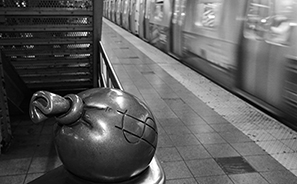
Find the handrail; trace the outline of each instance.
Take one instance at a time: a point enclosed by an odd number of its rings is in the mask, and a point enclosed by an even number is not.
[[[99,55],[100,60],[98,64],[99,80],[98,78],[99,86],[102,87],[106,87],[115,88],[123,90],[123,88],[116,74],[108,57],[103,45],[101,41],[99,41]]]

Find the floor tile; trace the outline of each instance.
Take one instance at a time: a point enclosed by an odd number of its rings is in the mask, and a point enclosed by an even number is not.
[[[297,182],[297,177],[290,172],[286,170],[284,171],[277,171],[263,172],[259,173],[271,184],[296,184]]]
[[[173,179],[188,178],[193,177],[191,173],[186,165],[183,161],[179,161],[177,162],[171,162],[161,163],[162,166],[166,176],[166,179],[169,180]]]
[[[259,127],[253,122],[245,122],[243,123],[234,123],[234,126],[240,130],[242,131],[253,130],[259,130]],[[238,121],[237,119],[235,120],[231,119],[234,117],[230,117],[232,118],[229,118],[231,122],[234,121],[232,122],[236,122]],[[238,117],[238,115],[235,117],[233,118],[243,118],[242,116]]]
[[[286,126],[286,128],[276,129],[267,129],[266,131],[276,138],[279,139],[283,140],[288,139],[292,139],[296,140],[297,138],[297,133],[294,131],[290,129],[289,130]]]
[[[30,158],[32,157],[34,153],[37,148],[37,146],[35,145],[20,145],[12,143],[12,144],[7,151],[7,152],[1,154],[0,157],[0,163],[2,159],[3,160],[12,159],[25,158]]]
[[[244,142],[242,143],[231,143],[231,146],[241,155],[263,155],[267,154],[262,148],[255,143],[253,142]]]
[[[185,126],[173,126],[171,127],[164,127],[165,132],[169,135],[172,134],[183,134],[181,135],[186,134],[191,134],[191,131]]]
[[[11,144],[15,144],[17,146],[34,146],[38,144],[40,135],[33,134],[35,135],[22,135],[14,137],[15,138],[11,141],[14,142]]]
[[[157,147],[173,147],[174,145],[172,141],[169,137],[168,135],[164,135],[164,136],[159,135],[158,138],[158,142]]]
[[[184,160],[189,160],[200,159],[211,158],[211,156],[202,145],[196,145],[192,146],[187,146],[177,147],[178,151]]]
[[[24,182],[26,175],[24,174],[22,175],[16,175],[4,176],[0,176],[0,183],[3,184],[22,184]]]
[[[283,154],[272,154],[271,156],[275,159],[281,164],[285,167],[290,170],[293,169],[297,169],[297,153],[287,153]]]
[[[197,180],[199,184],[234,184],[231,180],[227,175],[217,175],[219,176],[203,177],[199,177],[195,179]]]
[[[5,160],[1,160],[0,171],[0,176],[13,175],[15,175],[26,174],[28,170],[31,160],[31,158],[22,158],[18,159],[13,159]]]
[[[232,157],[239,156],[239,153],[228,144],[224,144],[224,143],[222,144],[204,144],[204,146],[209,153],[215,158],[224,157]]]
[[[174,161],[178,161],[182,160],[182,158],[179,153],[175,147],[172,147],[168,148],[158,148],[156,152],[156,155],[158,159],[162,162]]]
[[[289,171],[292,172],[296,177],[297,175],[297,169],[293,169]]]
[[[263,141],[269,141],[276,140],[276,138],[269,133],[264,130],[247,130],[242,132],[244,133],[251,139],[256,142]]]
[[[229,132],[230,131],[226,132],[219,132],[220,136],[222,136],[227,142],[231,143],[246,142],[251,142],[252,140],[247,136],[241,132],[239,131],[233,131]]]
[[[214,132],[209,132],[211,133],[201,133],[195,134],[195,135],[202,144],[212,144],[227,143],[218,133]]]
[[[176,146],[180,146],[195,145],[199,145],[200,143],[196,137],[192,134],[186,134],[182,135],[178,134],[171,134],[173,135],[169,135],[170,139],[171,139],[173,144]]]
[[[225,172],[226,173],[229,175],[232,174],[240,174],[247,173],[256,172],[254,168],[242,157],[226,157],[222,158],[215,158],[215,160]]]
[[[190,111],[191,111],[190,106],[189,108],[182,99],[178,98],[171,98],[167,99],[164,99],[165,103],[172,109],[178,113],[176,114],[179,114],[183,112]]]
[[[197,113],[209,124],[216,124],[227,123],[229,122],[225,120],[227,119],[225,119],[211,108],[205,104],[206,105],[202,108],[200,110],[199,108]]]
[[[31,174],[27,174],[24,184],[26,184],[30,182],[43,175],[45,173],[33,173]]]
[[[245,173],[247,174],[243,174],[229,175],[229,176],[232,180],[234,183],[235,184],[269,184],[260,174],[256,173]]]
[[[295,152],[297,152],[297,139],[287,139],[285,140],[281,140],[281,142],[285,144],[287,146],[292,150]]]
[[[154,117],[155,117],[159,119],[164,118],[177,118],[177,116],[167,107],[162,108],[164,109],[152,109],[151,107]]]
[[[188,126],[203,125],[207,125],[207,124],[202,118],[197,115],[193,116],[186,116],[182,117],[178,116],[184,124]]]
[[[161,89],[156,89],[159,94],[161,98],[165,100],[166,99],[170,99],[168,98],[172,99],[176,99],[180,97],[176,94],[176,93],[172,91],[170,92],[171,91],[167,92],[169,91],[165,89],[159,90]]]
[[[33,124],[33,123],[29,125],[20,125],[15,129],[17,130],[13,131],[13,135],[33,135],[40,134],[42,129],[42,124]]]
[[[161,125],[161,126],[166,127],[180,126],[184,126],[184,125],[179,118],[159,118],[158,120]]]
[[[62,163],[58,157],[50,157],[52,158],[46,157],[35,157],[37,158],[33,158],[32,162],[29,169],[28,173],[37,173],[49,171],[54,169],[61,165],[62,165]]]
[[[283,127],[285,125],[283,125],[279,122],[278,122],[272,118],[263,113],[260,113],[260,116],[263,117],[258,119],[255,121],[259,123],[258,124],[257,126],[261,129],[267,130],[268,129],[279,129]],[[255,114],[257,114],[256,112]]]
[[[210,124],[210,125],[215,131],[220,132],[230,131],[237,130],[237,128],[233,125],[229,123],[213,123],[215,124]]]
[[[197,177],[208,176],[219,175],[223,175],[224,173],[224,172],[219,166],[213,159],[201,159],[197,160],[190,160],[186,161],[186,163],[190,170],[196,178]]]
[[[54,143],[53,142],[50,144],[44,144],[38,145],[35,152],[34,157],[57,157],[57,154]]]
[[[283,170],[285,170],[285,168],[278,162],[269,155],[257,155],[253,156],[246,156],[244,157],[248,162],[254,168],[259,172],[264,171]]]
[[[193,178],[189,178],[185,179],[181,179],[171,180],[166,180],[166,184],[198,184],[196,180]]]
[[[167,134],[162,126],[157,122],[157,126],[158,136],[162,136],[167,135]]]
[[[42,133],[39,137],[38,141],[38,145],[51,144],[54,142],[54,136],[52,135],[46,134],[42,135]]]
[[[193,134],[205,133],[214,132],[216,131],[210,126],[206,124],[199,124],[201,125],[197,124],[199,125],[189,125],[188,127],[191,131]]]
[[[256,143],[263,148],[267,153],[272,154],[276,154],[291,153],[294,151],[291,149],[283,143],[280,141],[277,140],[273,141],[261,141]]]
[[[53,129],[53,125],[44,125],[41,131],[41,134],[46,135],[53,135],[54,130]]]

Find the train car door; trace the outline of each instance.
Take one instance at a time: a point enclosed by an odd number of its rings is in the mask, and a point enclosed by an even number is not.
[[[107,17],[110,21],[111,19],[111,12],[112,8],[111,4],[111,0],[108,0],[108,6],[107,4],[108,8],[107,11],[108,9],[107,13]]]
[[[116,3],[117,3],[116,6],[116,23],[119,25],[121,25],[121,0],[117,0]]]
[[[162,50],[165,52],[169,52],[169,34],[170,34],[169,30],[172,11],[172,4],[173,0],[153,0],[151,8],[152,8],[152,14],[150,18],[150,25],[149,29],[150,33],[150,38],[149,42],[153,45]]]
[[[106,6],[106,1],[104,0],[103,3],[103,16],[106,17],[106,9],[107,11]]]
[[[144,39],[144,27],[145,11],[146,0],[140,0],[139,11],[139,34],[140,38]]]
[[[135,31],[135,12],[136,0],[131,0],[130,5],[130,12],[129,16],[130,14],[130,20],[129,18],[130,22],[129,26],[130,28],[130,30],[134,35]]]
[[[135,5],[135,10],[134,8],[135,12],[135,34],[139,34],[139,26],[140,22],[139,18],[140,14],[139,16],[140,11],[139,13],[140,9],[140,0],[136,0]]]
[[[186,11],[185,13],[186,7],[186,1],[188,0],[175,0],[173,3],[174,8],[173,9],[173,14],[171,17],[171,25],[170,31],[171,29],[170,40],[170,52],[174,55],[178,57],[182,55],[182,51],[181,48],[183,43],[182,40],[182,28],[185,17]]]
[[[126,0],[120,0],[120,6],[119,4],[120,8],[119,12],[120,14],[120,18],[119,25],[123,26],[123,17],[124,5],[124,1]]]
[[[294,16],[296,16],[296,12],[292,12],[294,4],[296,5],[297,0],[249,0],[247,6],[246,17],[243,29],[242,48],[240,59],[240,75],[239,88],[256,98],[275,107],[280,107],[283,101],[281,93],[284,86],[284,77],[286,58],[291,44],[289,39],[293,28],[290,23]]]
[[[144,27],[144,38],[145,40],[149,40],[150,39],[149,34],[150,36],[149,31],[149,22],[151,14],[151,0],[146,0],[145,9]]]
[[[111,0],[112,11],[111,14],[111,19],[114,23],[116,20],[116,0]]]
[[[113,8],[113,0],[109,0],[109,19],[112,20]]]
[[[123,11],[122,16],[123,20],[122,24],[123,22],[123,26],[125,29],[129,29],[129,2],[128,0],[124,0],[123,5]]]

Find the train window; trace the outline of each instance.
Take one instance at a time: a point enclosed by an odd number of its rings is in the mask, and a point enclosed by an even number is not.
[[[175,25],[177,22],[178,17],[180,10],[180,0],[176,0],[174,6],[173,17],[172,21]]]
[[[196,13],[195,20],[195,26],[200,26],[208,28],[213,28],[217,27],[220,23],[222,8],[223,0],[200,0],[195,8],[198,10],[194,11]]]
[[[118,0],[117,5],[117,13],[119,14],[121,11],[121,0]]]
[[[245,27],[244,36],[251,39],[263,39],[264,35],[268,28],[267,21],[268,23],[267,17],[269,17],[271,9],[270,4],[270,0],[251,0],[248,7],[247,14],[247,18]]]
[[[186,4],[187,0],[182,0],[181,3],[181,18],[179,20],[179,25],[182,25],[185,18],[186,12]]]
[[[289,38],[292,30],[291,25],[291,21],[293,17],[290,17],[294,14],[293,11],[293,7],[294,1],[296,2],[296,0],[282,0],[283,1],[278,0],[280,1],[276,1],[273,5],[273,9],[274,9],[273,13],[269,18],[270,30],[267,34],[267,40],[274,43],[286,45],[289,44]]]
[[[293,8],[293,4],[295,0],[251,0],[248,7],[246,23],[244,33],[244,35],[246,38],[258,40],[266,40],[266,41],[284,45],[288,44],[290,32],[291,32],[290,23]]]
[[[124,1],[123,13],[124,15],[128,14],[128,2],[129,1],[125,0]]]
[[[162,21],[163,20],[164,8],[164,1],[162,0],[156,0],[155,3],[154,15],[154,19],[158,21]]]
[[[150,8],[151,10],[150,5],[150,1],[148,0],[145,2],[148,3],[144,6],[146,7],[145,10],[146,8],[145,13],[145,18],[150,19],[150,13],[151,15]]]

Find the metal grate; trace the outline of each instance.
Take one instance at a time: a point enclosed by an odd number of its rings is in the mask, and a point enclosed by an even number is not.
[[[50,44],[53,43],[91,43],[93,35],[91,31],[87,31],[67,32],[60,31],[62,32],[55,31],[43,32],[39,31],[41,32],[0,32],[0,36],[1,44],[2,46],[7,45],[13,46],[26,44],[30,45],[38,43]]]
[[[94,36],[93,31],[93,0],[0,0],[0,48],[3,52],[10,60],[20,75],[27,85],[32,91],[39,90],[52,90],[50,91],[87,88],[92,87],[93,63],[93,40]]]
[[[0,21],[0,25],[7,26],[21,26],[38,25],[38,26],[43,25],[47,26],[48,25],[53,25],[51,26],[60,25],[92,25],[92,17],[85,16],[81,17],[77,17],[73,16],[69,17],[53,16],[49,17],[41,17],[35,16],[31,17],[27,16],[26,17],[22,16],[6,16],[5,20],[1,22]]]
[[[59,8],[76,9],[80,9],[87,10],[92,9],[92,1],[88,0],[3,0],[1,1],[0,2],[0,7],[11,8]]]

